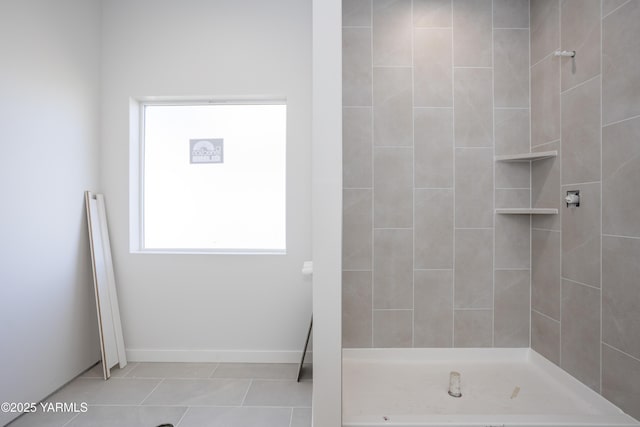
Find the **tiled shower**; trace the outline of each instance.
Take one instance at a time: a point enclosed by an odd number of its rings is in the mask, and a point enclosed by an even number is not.
[[[636,418],[640,415],[640,198],[640,0],[343,0],[343,347],[531,347]],[[532,162],[495,162],[496,156],[556,150],[558,156]],[[511,215],[494,213],[499,208],[557,208],[558,215]],[[567,207],[563,200],[567,191],[580,190],[580,207]],[[557,50],[576,51],[575,58],[554,56]]]

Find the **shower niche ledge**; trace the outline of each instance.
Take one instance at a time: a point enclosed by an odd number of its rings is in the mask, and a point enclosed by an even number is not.
[[[552,151],[547,151],[527,153],[494,156],[495,162],[520,162],[524,163],[526,162],[531,164],[536,161],[558,157],[558,153],[557,149]],[[558,215],[558,209],[552,208],[500,208],[495,210],[495,214],[524,215]]]
[[[505,155],[495,156],[495,161],[508,162],[523,162],[536,161],[550,158],[557,157],[558,153],[557,149],[552,151],[548,151],[529,153],[516,154],[510,155]]]
[[[501,208],[495,210],[496,214],[508,214],[525,215],[529,214],[538,215],[553,215],[558,214],[558,209],[550,208]]]

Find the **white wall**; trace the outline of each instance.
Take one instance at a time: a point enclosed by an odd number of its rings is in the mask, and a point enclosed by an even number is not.
[[[314,216],[313,225],[314,287],[313,292],[314,322],[314,373],[312,425],[319,427],[341,427],[341,408],[342,287],[341,278],[342,262],[342,61],[341,0],[319,0],[313,2],[313,202],[314,212],[323,212]]]
[[[84,189],[98,190],[99,43],[100,7],[97,0],[23,0],[0,2],[0,220],[0,402],[38,401],[99,360],[97,326],[84,206]],[[8,422],[15,414],[0,413],[0,425]]]
[[[125,342],[130,360],[214,360],[295,361],[302,347],[311,310],[311,290],[300,274],[302,262],[310,258],[311,112],[311,0],[264,0],[187,0],[179,2],[164,0],[109,0],[103,5],[103,79],[101,177],[106,200]],[[218,96],[281,94],[288,98],[287,255],[253,256],[130,254],[129,249],[129,98],[147,96]]]

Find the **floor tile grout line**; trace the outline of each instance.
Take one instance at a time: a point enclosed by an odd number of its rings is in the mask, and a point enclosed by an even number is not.
[[[133,374],[132,373],[141,365],[137,362],[136,361],[135,365],[130,368],[127,372],[123,374],[121,378],[134,378],[130,376]]]
[[[240,407],[243,407],[245,403],[245,401],[248,395],[250,389],[253,384],[254,380],[255,379],[251,378],[248,385],[242,400],[240,404]]]
[[[216,372],[220,366],[220,363],[217,363],[208,378],[213,379]]]
[[[305,408],[311,408],[311,406],[294,406],[288,405],[284,406],[272,405],[248,405],[244,406],[224,404],[217,404],[219,405],[211,404],[212,405],[198,404],[195,405],[191,404],[188,405],[184,404],[153,404],[147,405],[125,404],[89,404],[88,408],[95,407],[134,408],[150,408],[159,407],[182,408],[250,408],[273,409]]]
[[[292,406],[291,409],[289,423],[289,427],[292,427],[293,419],[293,415],[294,409]]]
[[[179,427],[186,415],[189,411],[192,408],[189,406],[188,405],[180,418],[176,424],[175,427]]]
[[[62,425],[62,427],[66,427],[67,426],[73,421],[80,415],[80,413],[76,413],[72,418]]]
[[[137,405],[140,406],[144,405],[145,401],[155,392],[160,385],[164,382],[166,378],[162,378],[158,383],[146,396],[146,397]]]

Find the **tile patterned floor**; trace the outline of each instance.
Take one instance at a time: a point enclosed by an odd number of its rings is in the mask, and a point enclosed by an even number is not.
[[[46,402],[76,403],[79,409],[82,402],[88,403],[88,410],[83,413],[49,413],[39,412],[25,415],[12,422],[8,427],[153,427],[166,423],[172,424],[176,427],[311,427],[311,365],[305,365],[302,382],[296,382],[297,368],[296,364],[184,363],[130,363],[123,369],[112,369],[112,379],[105,381],[101,378],[101,366],[97,365],[46,399]]]

